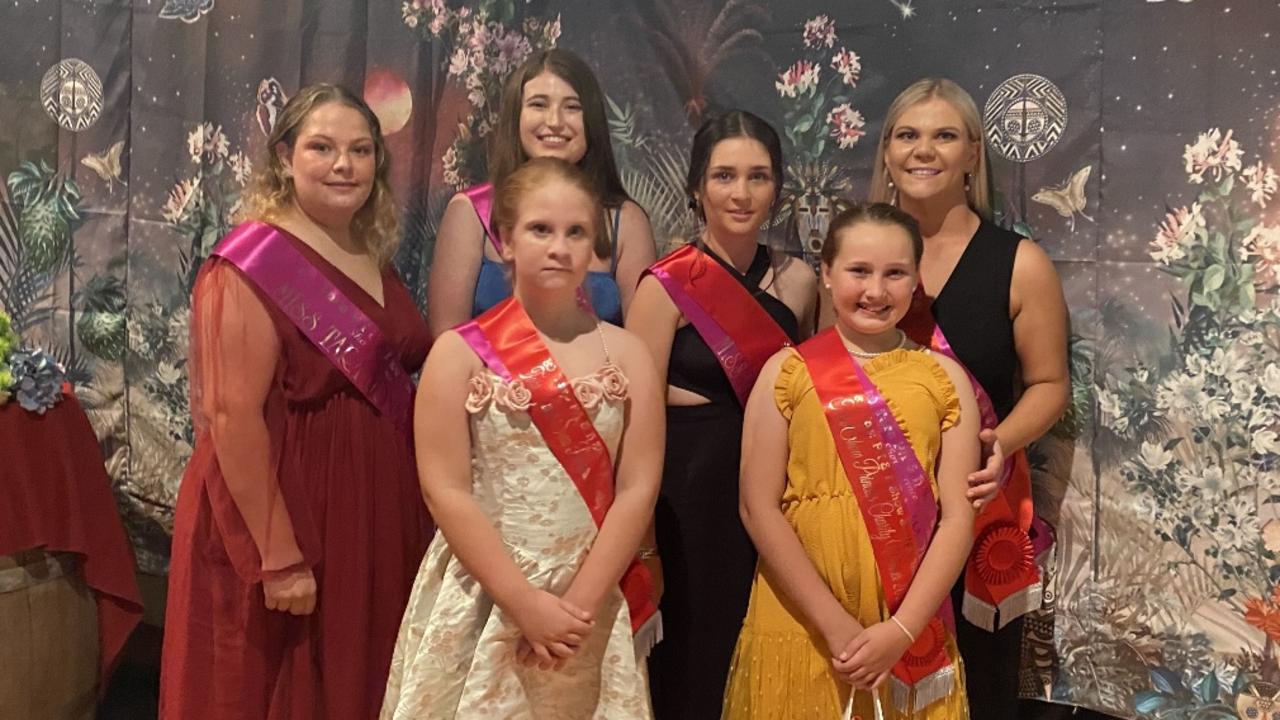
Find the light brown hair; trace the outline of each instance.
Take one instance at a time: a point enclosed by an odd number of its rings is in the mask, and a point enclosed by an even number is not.
[[[876,202],[857,204],[841,212],[831,221],[821,252],[821,262],[830,268],[839,252],[842,232],[862,223],[874,223],[883,225],[898,226],[908,234],[911,242],[913,259],[917,269],[923,253],[923,238],[917,221],[906,212],[888,203]]]
[[[330,103],[338,103],[358,111],[366,121],[375,146],[375,178],[369,197],[355,215],[351,224],[352,236],[363,243],[366,250],[383,268],[392,261],[399,244],[399,211],[389,183],[390,160],[377,117],[362,99],[345,88],[327,83],[318,83],[303,88],[286,103],[268,137],[266,156],[260,159],[251,181],[244,194],[241,218],[268,221],[278,218],[296,199],[292,178],[287,173],[278,151],[282,143],[291,153],[306,121],[317,108]]]

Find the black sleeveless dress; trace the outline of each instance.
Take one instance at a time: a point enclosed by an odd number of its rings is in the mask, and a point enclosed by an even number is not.
[[[1010,316],[1009,297],[1015,257],[1021,237],[983,220],[932,305],[934,318],[962,362],[990,395],[998,418],[1003,419],[1016,404],[1020,373]],[[967,622],[957,611],[957,642],[965,665],[972,718],[984,720],[1016,720],[1018,716],[1018,677],[1023,620],[1019,618],[993,633]],[[952,592],[953,607],[960,609],[964,590],[963,576]]]
[[[698,393],[712,402],[692,407],[668,406],[665,466],[655,516],[657,543],[663,566],[665,589],[661,604],[665,636],[650,655],[650,680],[655,716],[659,720],[719,718],[731,657],[746,613],[756,561],[756,551],[741,522],[738,509],[738,486],[743,410],[716,357],[691,324],[676,330],[670,354],[668,384]],[[793,342],[798,342],[798,321],[787,305],[758,287],[770,268],[769,250],[761,245],[745,276],[712,253],[705,253],[740,281]]]

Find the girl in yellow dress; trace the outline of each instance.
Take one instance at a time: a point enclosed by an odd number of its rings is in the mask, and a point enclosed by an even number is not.
[[[923,246],[917,222],[889,204],[874,204],[849,209],[832,222],[822,254],[822,273],[837,312],[837,325],[798,347],[781,350],[765,365],[747,404],[743,440],[740,514],[760,554],[749,610],[734,653],[723,713],[725,719],[925,718],[955,720],[969,717],[961,662],[956,649],[948,593],[961,571],[971,545],[974,512],[966,498],[966,478],[979,464],[979,413],[967,374],[958,363],[911,343],[896,326],[909,309]]]

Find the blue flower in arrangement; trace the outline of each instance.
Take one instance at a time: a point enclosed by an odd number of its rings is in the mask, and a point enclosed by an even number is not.
[[[66,379],[64,369],[54,358],[41,350],[18,350],[11,353],[8,359],[8,370],[12,378],[8,390],[16,399],[21,407],[28,411],[42,414],[57,404],[62,398],[61,388]]]
[[[41,414],[56,405],[61,399],[61,388],[66,379],[65,372],[61,365],[51,356],[45,352],[38,350],[19,350],[10,354],[9,364],[13,379],[10,391],[23,409]]]

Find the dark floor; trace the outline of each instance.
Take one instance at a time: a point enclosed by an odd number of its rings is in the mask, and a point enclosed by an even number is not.
[[[125,649],[115,672],[108,692],[99,708],[98,720],[154,720],[157,716],[157,702],[159,683],[159,663],[162,634],[160,629],[143,623],[135,632]],[[1024,700],[1022,704],[1022,720],[1112,720],[1110,716],[1091,711]]]

